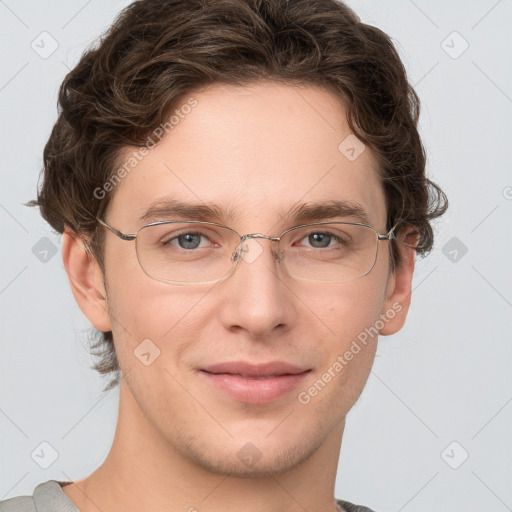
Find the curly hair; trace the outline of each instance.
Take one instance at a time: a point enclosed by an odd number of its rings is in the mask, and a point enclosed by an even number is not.
[[[44,166],[37,199],[27,204],[40,207],[42,215],[54,229],[61,233],[68,227],[87,241],[103,272],[103,232],[96,219],[105,212],[113,192],[99,194],[95,192],[111,179],[125,147],[143,145],[150,134],[167,120],[175,105],[195,90],[216,83],[244,85],[263,80],[288,84],[320,86],[336,95],[345,109],[350,130],[375,154],[380,167],[378,171],[385,189],[388,229],[398,222],[413,228],[417,241],[415,252],[423,257],[432,249],[434,236],[431,221],[446,212],[448,201],[442,190],[425,176],[426,156],[417,128],[420,111],[420,100],[407,78],[406,71],[389,36],[379,29],[363,23],[353,10],[338,0],[139,0],[125,8],[95,46],[86,50],[75,68],[68,73],[58,92],[59,115],[44,150]],[[100,358],[92,367],[101,374],[114,374],[105,391],[119,383],[119,367],[111,332],[96,333],[96,342],[91,348],[92,354]],[[401,260],[396,241],[392,241],[390,258],[393,271]]]

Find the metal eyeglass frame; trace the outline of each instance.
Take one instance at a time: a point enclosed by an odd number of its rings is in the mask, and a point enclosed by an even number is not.
[[[233,262],[236,260],[236,264],[232,265],[231,270],[222,277],[215,280],[204,282],[182,282],[159,279],[149,274],[140,262],[137,250],[136,251],[139,264],[146,275],[151,278],[157,281],[172,284],[197,285],[215,283],[222,281],[232,275],[242,258],[237,257],[243,250],[243,243],[248,239],[253,238],[263,238],[278,242],[288,232],[299,228],[311,226],[317,226],[329,224],[335,224],[361,226],[371,229],[375,232],[377,239],[377,243],[380,241],[389,241],[395,238],[394,233],[399,223],[398,222],[385,234],[380,234],[372,225],[355,222],[335,222],[330,221],[298,225],[287,229],[278,237],[274,237],[258,233],[240,235],[237,231],[225,225],[213,222],[204,221],[188,220],[158,221],[147,224],[138,229],[137,233],[127,234],[122,232],[109,224],[101,218],[96,217],[97,221],[111,232],[122,240],[127,241],[131,241],[136,240],[138,234],[141,230],[151,226],[167,224],[182,223],[189,223],[211,225],[228,229],[240,237],[240,243],[237,247],[242,247],[242,249],[234,252],[231,258]],[[377,260],[378,252],[378,243],[374,261],[370,269],[362,275],[345,281],[320,281],[312,279],[302,278],[298,278],[288,273],[292,277],[296,279],[320,282],[331,282],[335,283],[352,281],[364,277],[370,273],[374,267]],[[276,261],[281,261],[280,255],[282,251],[278,251]]]

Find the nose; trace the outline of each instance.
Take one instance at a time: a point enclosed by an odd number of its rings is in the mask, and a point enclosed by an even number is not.
[[[283,331],[290,328],[296,317],[296,312],[293,300],[293,296],[285,280],[285,275],[278,262],[277,246],[274,237],[260,236],[246,236],[234,257],[240,259],[234,272],[223,284],[225,296],[220,313],[222,322],[226,328],[232,331],[242,331],[254,338],[260,338],[269,336],[277,329]]]

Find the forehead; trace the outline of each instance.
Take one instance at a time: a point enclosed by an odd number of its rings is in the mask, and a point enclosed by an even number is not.
[[[217,84],[191,94],[182,101],[195,107],[181,110],[179,104],[175,108],[179,114],[172,128],[130,171],[117,185],[109,210],[109,218],[133,229],[150,206],[168,197],[184,202],[213,205],[230,214],[231,226],[260,229],[265,225],[274,225],[283,217],[283,213],[300,203],[317,203],[321,201],[343,201],[362,206],[375,227],[384,228],[386,211],[383,188],[376,172],[376,161],[370,150],[351,134],[341,102],[327,90],[313,86],[304,87],[264,82],[247,86]],[[120,159],[121,164],[132,156],[136,148],[127,148]]]

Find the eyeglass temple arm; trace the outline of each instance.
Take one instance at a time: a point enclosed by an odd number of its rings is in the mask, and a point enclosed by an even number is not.
[[[398,224],[398,223],[394,225],[387,234],[377,234],[378,238],[378,240],[391,240],[394,236],[395,229],[397,228]]]
[[[135,234],[126,234],[121,232],[115,228],[111,226],[104,221],[98,217],[96,217],[96,220],[114,234],[123,240],[130,241],[135,239],[137,235]]]

